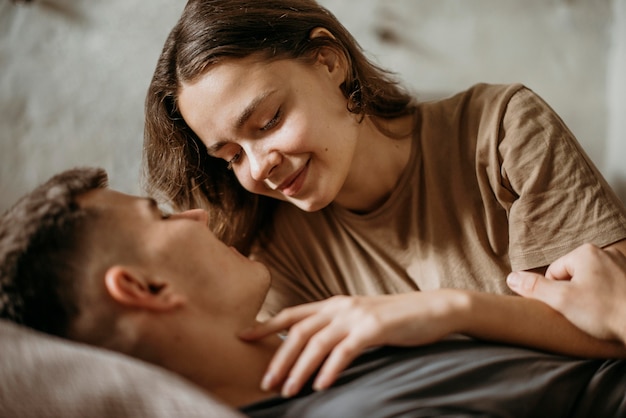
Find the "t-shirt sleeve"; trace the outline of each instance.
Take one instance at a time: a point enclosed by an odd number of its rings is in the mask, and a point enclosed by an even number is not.
[[[526,88],[521,88],[511,98],[504,112],[500,130],[497,154],[501,160],[499,178],[500,184],[495,187],[497,197],[508,212],[510,261],[513,270],[529,269],[544,266],[583,243],[592,243],[602,247],[626,238],[626,213],[623,205],[576,140],[574,136],[554,111],[538,95]]]

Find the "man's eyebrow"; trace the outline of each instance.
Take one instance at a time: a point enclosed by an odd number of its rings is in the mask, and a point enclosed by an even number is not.
[[[248,121],[254,113],[260,106],[267,99],[277,91],[275,90],[270,90],[260,94],[251,101],[241,113],[238,117],[235,124],[235,129],[240,130]],[[213,156],[222,148],[229,142],[226,141],[220,141],[208,147],[207,148],[207,153],[212,156]]]
[[[150,212],[160,211],[158,204],[155,199],[147,197],[146,198],[142,198],[142,201],[147,205]]]

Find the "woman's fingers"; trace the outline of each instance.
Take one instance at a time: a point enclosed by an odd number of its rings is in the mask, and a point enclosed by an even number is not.
[[[345,332],[331,326],[326,326],[309,339],[300,353],[290,353],[298,355],[294,365],[290,369],[288,377],[284,384],[281,392],[283,396],[288,397],[292,396],[299,392],[306,382],[321,365],[329,354],[345,336]]]
[[[286,371],[288,377],[283,386],[282,395],[291,396],[298,392],[315,371],[321,366],[321,373],[315,381],[314,389],[323,389],[329,386],[336,378],[339,373],[366,348],[372,346],[380,332],[378,321],[372,321],[369,309],[363,310],[355,298],[337,298],[323,305],[323,309],[311,317],[292,327],[284,345],[280,350],[285,352],[276,355],[272,367],[277,367],[276,372],[281,374]],[[319,322],[313,318],[321,318]]]
[[[301,333],[297,332],[294,338],[298,340],[293,346],[285,348],[291,352],[286,355],[290,361],[277,365],[277,367],[289,367],[288,376],[282,388],[282,395],[288,397],[298,393],[309,378],[321,367],[320,372],[313,385],[315,390],[325,389],[333,383],[339,374],[349,364],[366,348],[371,346],[370,338],[364,338],[369,334],[362,331],[357,324],[352,324],[342,318],[327,321],[325,325],[312,335],[309,329]],[[292,366],[288,363],[295,357],[295,362]],[[287,341],[292,337],[291,332]]]
[[[293,366],[299,358],[312,337],[327,325],[328,321],[325,317],[317,315],[312,315],[302,320],[292,327],[287,337],[275,353],[268,367],[262,382],[262,390],[270,390],[283,384]]]
[[[322,301],[286,309],[273,318],[240,334],[243,340],[253,341],[278,331],[289,330],[288,335],[271,360],[261,385],[264,391],[281,387],[284,396],[291,396],[299,392],[308,379],[319,369],[319,373],[314,382],[314,389],[323,389],[329,387],[337,377],[364,349],[384,344],[403,345],[421,344],[436,340],[449,333],[442,318],[441,301],[444,295],[437,298],[438,294],[432,293],[425,297],[421,292],[402,295],[369,297],[346,297],[338,296]]]
[[[332,351],[324,363],[317,376],[313,384],[314,390],[321,390],[326,389],[334,383],[340,373],[347,368],[350,363],[367,348],[373,346],[365,340],[359,340],[350,335],[343,339]]]
[[[318,311],[318,301],[313,303],[305,304],[294,307],[284,309],[275,316],[262,323],[256,324],[252,327],[244,330],[239,333],[239,338],[249,341],[254,341],[279,332],[287,330],[295,324],[310,316]]]

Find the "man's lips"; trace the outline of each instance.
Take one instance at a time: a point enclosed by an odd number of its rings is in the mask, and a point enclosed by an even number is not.
[[[302,187],[308,171],[308,165],[310,161],[309,159],[302,168],[286,179],[277,187],[277,190],[287,196],[292,196],[298,193]]]

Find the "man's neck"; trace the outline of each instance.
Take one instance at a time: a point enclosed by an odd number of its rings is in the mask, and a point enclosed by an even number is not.
[[[260,388],[261,382],[269,364],[281,341],[277,335],[254,343],[243,343],[242,350],[236,355],[229,354],[229,358],[232,362],[231,375],[222,380],[219,384],[213,384],[209,391],[232,406],[239,407],[254,402],[259,401],[277,395],[280,391],[270,392],[262,391]]]
[[[145,359],[181,375],[220,399],[230,406],[237,407],[271,397],[278,393],[264,392],[260,388],[262,378],[272,357],[281,343],[281,339],[275,335],[253,343],[241,341],[232,331],[221,332],[216,328],[202,323],[201,327],[188,327],[168,337],[169,343],[165,344],[162,336],[158,346],[165,348],[159,355],[151,351],[152,358]],[[211,329],[210,333],[206,332],[207,328]]]

